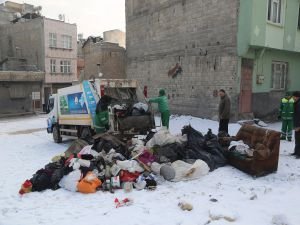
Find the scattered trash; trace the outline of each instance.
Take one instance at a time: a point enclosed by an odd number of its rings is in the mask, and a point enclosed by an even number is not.
[[[189,211],[193,210],[193,205],[189,204],[191,203],[183,202],[179,202],[178,205],[183,211]]]
[[[182,130],[182,134],[176,136],[171,134],[168,129],[161,129],[155,135],[151,132],[147,135],[134,137],[128,139],[124,137],[116,136],[106,133],[95,135],[90,143],[80,139],[76,140],[65,152],[57,156],[53,157],[53,162],[48,164],[43,168],[37,171],[30,180],[23,183],[20,194],[37,191],[43,191],[47,189],[55,190],[61,188],[74,192],[93,193],[100,190],[114,192],[115,190],[123,188],[124,192],[131,192],[134,188],[137,190],[156,190],[158,184],[168,181],[183,181],[197,179],[208,174],[208,172],[226,164],[226,159],[222,148],[218,142],[218,137],[210,130],[204,135],[190,126],[185,126]],[[135,105],[137,110],[143,110],[144,104]]]
[[[128,193],[132,191],[133,189],[133,183],[131,182],[126,182],[123,184],[123,188],[126,193]]]
[[[290,225],[290,224],[286,216],[282,214],[278,214],[280,215],[274,215],[272,219],[272,224],[277,225]]]
[[[111,177],[111,187],[115,189],[116,189],[120,188],[120,177],[118,176],[114,177]]]
[[[210,210],[209,212],[209,216],[212,221],[216,221],[224,219],[225,220],[229,222],[235,222],[237,219],[237,215],[234,214],[230,212],[222,212],[223,210],[219,212],[215,210],[214,211]]]
[[[28,193],[32,191],[32,183],[28,180],[26,180],[22,185],[20,191],[19,189],[19,194],[22,195],[26,193]]]
[[[124,206],[129,206],[133,204],[133,199],[127,198],[124,199],[120,201],[119,200],[118,198],[115,198],[115,207],[118,208]]]
[[[218,202],[218,200],[214,198],[210,199],[211,202]]]
[[[250,200],[254,200],[258,198],[256,194],[254,192],[250,198]]]

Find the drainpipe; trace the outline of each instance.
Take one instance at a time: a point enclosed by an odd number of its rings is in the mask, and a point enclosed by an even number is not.
[[[263,48],[263,49],[260,54],[259,57],[260,60],[263,56],[265,52],[266,48]]]

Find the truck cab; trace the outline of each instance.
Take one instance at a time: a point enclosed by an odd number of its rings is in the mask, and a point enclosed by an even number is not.
[[[133,80],[119,79],[98,79],[91,81],[84,81],[80,84],[65,88],[59,89],[57,94],[50,96],[47,107],[49,111],[47,121],[47,132],[53,134],[54,141],[58,143],[64,138],[73,139],[90,137],[99,132],[107,132],[118,135],[129,135],[144,134],[155,128],[154,117],[151,107],[146,101],[144,95],[137,85],[137,81]],[[98,122],[107,119],[107,123]]]

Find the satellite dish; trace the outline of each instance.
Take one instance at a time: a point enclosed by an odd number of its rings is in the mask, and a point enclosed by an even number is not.
[[[21,13],[17,12],[14,14],[15,18],[19,18],[17,19],[21,18]]]

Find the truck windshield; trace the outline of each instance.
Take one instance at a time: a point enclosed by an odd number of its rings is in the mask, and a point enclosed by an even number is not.
[[[51,112],[54,107],[54,98],[50,98],[48,102],[47,111],[50,112]]]

